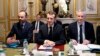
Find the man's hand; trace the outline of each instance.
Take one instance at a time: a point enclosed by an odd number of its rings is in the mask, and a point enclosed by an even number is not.
[[[90,43],[90,41],[86,39],[82,41],[84,42],[82,44],[86,45]]]
[[[45,40],[43,45],[46,46],[55,46],[55,42],[49,40]]]
[[[77,41],[75,39],[71,39],[71,41],[73,45],[77,45]]]
[[[12,37],[8,38],[7,37],[7,42],[8,44],[20,41],[18,40],[17,40]]]

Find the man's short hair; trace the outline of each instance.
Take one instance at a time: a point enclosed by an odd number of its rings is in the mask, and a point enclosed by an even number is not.
[[[47,14],[51,15],[55,15],[56,18],[56,13],[51,11],[50,10]],[[46,16],[47,18],[47,15]]]
[[[26,11],[24,10],[19,11],[21,12],[25,12],[25,16],[27,17],[28,15]]]

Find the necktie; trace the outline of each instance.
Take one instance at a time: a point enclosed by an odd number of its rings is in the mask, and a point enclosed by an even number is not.
[[[36,22],[35,30],[36,29],[37,31],[38,27],[38,22]]]
[[[21,24],[21,28],[24,29],[24,24]]]
[[[24,23],[22,27],[24,30]]]
[[[49,37],[52,38],[52,27],[50,27],[49,33]]]
[[[80,43],[84,42],[83,41],[82,30],[82,25],[80,25]]]

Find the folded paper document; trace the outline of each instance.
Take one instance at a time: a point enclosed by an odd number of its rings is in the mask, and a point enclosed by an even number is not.
[[[38,48],[41,49],[46,49],[50,50],[54,47],[48,46],[44,46],[42,45]]]
[[[100,49],[100,45],[92,44],[88,44],[88,47],[91,49]]]
[[[93,44],[89,44],[88,46],[91,50],[91,52],[96,53],[100,53],[100,45]]]
[[[80,44],[76,44],[78,45],[74,45],[72,46],[76,49],[74,50],[90,50],[90,48],[86,45]]]
[[[74,45],[72,46],[76,49],[74,50],[84,50],[88,51],[86,50],[90,51],[97,52],[95,51],[100,52],[100,45],[92,44],[85,45],[83,44],[76,44],[78,45]]]

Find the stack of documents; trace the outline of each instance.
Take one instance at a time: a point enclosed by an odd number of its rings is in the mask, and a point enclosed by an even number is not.
[[[91,52],[96,53],[100,53],[100,45],[93,44],[89,44],[88,46],[91,50]]]
[[[73,45],[76,51],[77,50],[91,50],[96,49],[100,50],[100,45],[92,44],[85,45],[83,44],[76,44],[78,45]]]
[[[88,44],[88,47],[91,49],[100,49],[100,45],[92,44]]]
[[[76,49],[74,50],[82,50],[91,51],[95,51],[93,50],[98,51],[100,52],[100,45],[92,44],[85,45],[83,44],[76,44],[78,45],[74,45],[72,46]]]
[[[90,48],[86,45],[80,44],[76,44],[78,45],[74,45],[72,46],[76,49],[74,50],[90,50]]]

